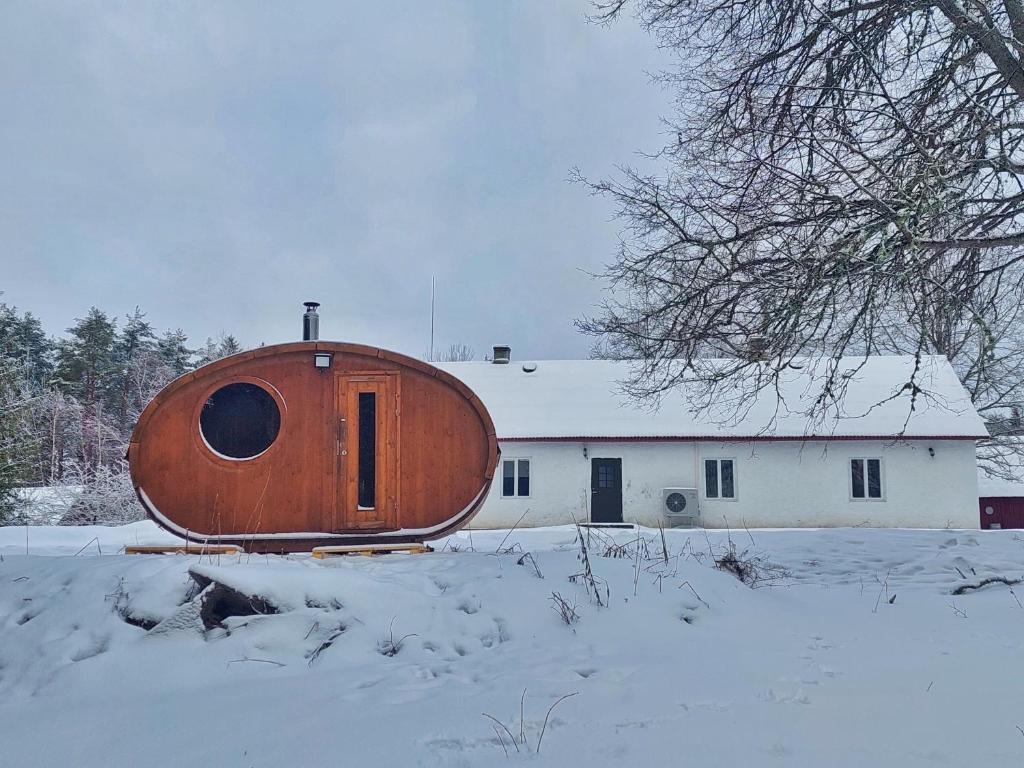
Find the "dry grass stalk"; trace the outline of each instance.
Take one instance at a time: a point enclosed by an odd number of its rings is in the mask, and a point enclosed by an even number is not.
[[[553,609],[567,626],[571,626],[580,619],[575,601],[571,603],[558,592],[552,592],[551,600]]]

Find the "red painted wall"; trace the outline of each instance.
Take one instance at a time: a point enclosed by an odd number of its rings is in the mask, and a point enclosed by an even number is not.
[[[1024,497],[979,497],[980,528],[985,529],[989,528],[1018,529],[1024,528]],[[991,508],[991,515],[986,511]]]

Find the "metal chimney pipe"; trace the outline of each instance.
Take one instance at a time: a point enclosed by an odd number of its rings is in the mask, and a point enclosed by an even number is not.
[[[504,345],[493,345],[492,364],[507,364],[510,362],[511,354],[511,350],[510,346]]]
[[[320,306],[319,302],[311,301],[304,303],[306,310],[303,316],[303,341],[315,341],[319,339],[319,315],[316,309]]]

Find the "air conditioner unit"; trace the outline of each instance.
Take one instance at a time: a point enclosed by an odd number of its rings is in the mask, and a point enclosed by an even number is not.
[[[699,527],[701,523],[698,505],[698,496],[696,488],[663,488],[663,511],[667,527]]]

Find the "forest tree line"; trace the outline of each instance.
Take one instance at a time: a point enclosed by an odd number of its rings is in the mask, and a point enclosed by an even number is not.
[[[17,520],[19,488],[42,486],[96,487],[98,493],[113,494],[123,506],[134,502],[124,457],[134,424],[149,400],[170,381],[196,367],[242,350],[236,337],[222,334],[195,348],[181,329],[156,330],[139,308],[121,319],[94,307],[72,325],[63,337],[48,336],[37,317],[0,301],[0,522]]]

